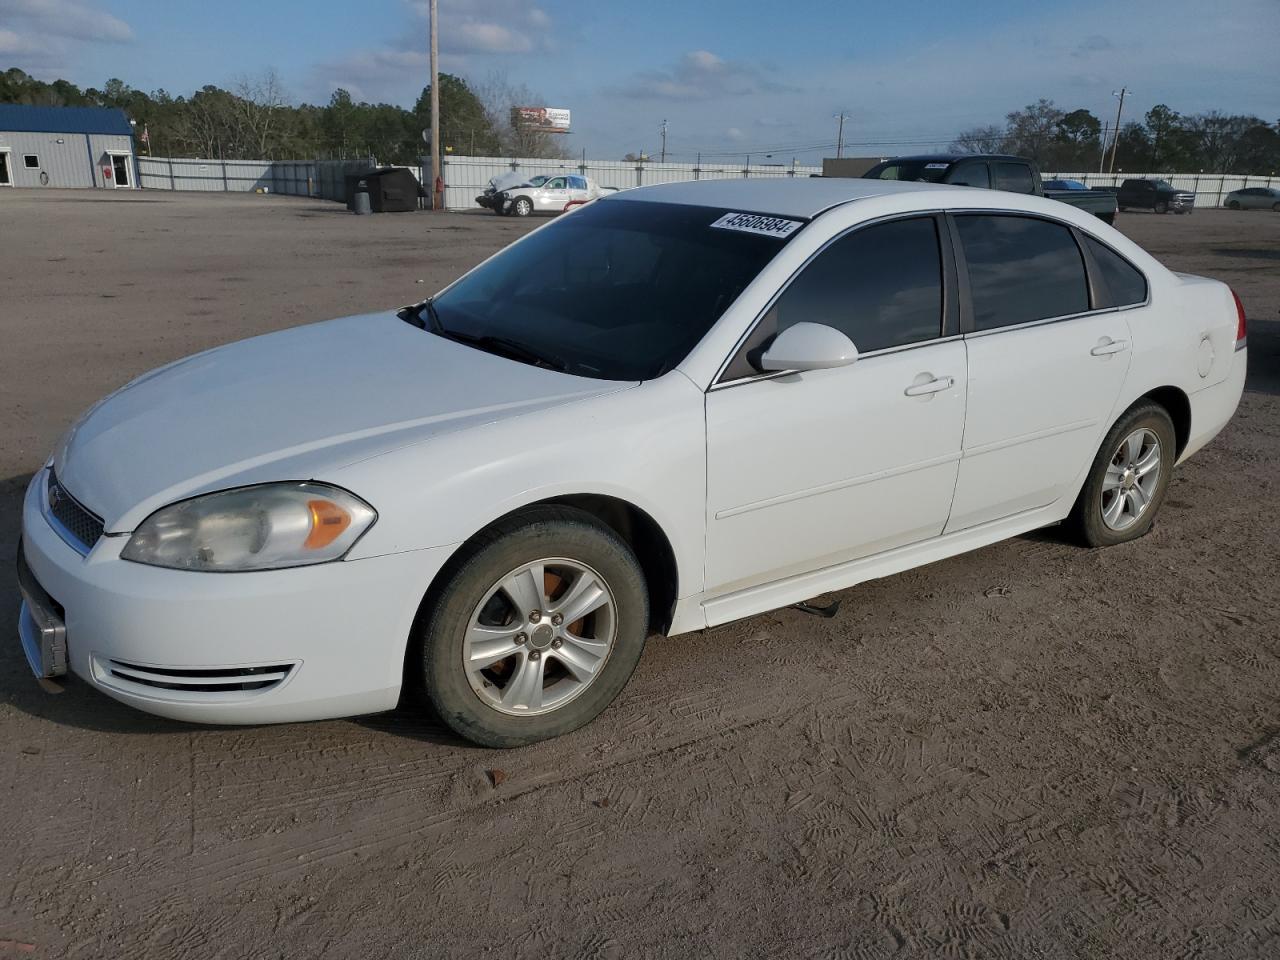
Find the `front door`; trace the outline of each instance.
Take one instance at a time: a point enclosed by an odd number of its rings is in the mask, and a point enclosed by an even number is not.
[[[10,154],[6,151],[0,151],[0,186],[12,186],[12,179],[10,173],[9,160]]]
[[[537,207],[541,210],[558,212],[563,211],[570,198],[565,176],[551,178],[538,193]]]
[[[131,181],[129,170],[129,157],[125,155],[113,154],[111,158],[112,159],[113,177],[115,187],[130,187]]]
[[[968,391],[964,449],[947,533],[1054,503],[1071,489],[1074,480],[1093,459],[1124,381],[1131,356],[1127,315],[1092,301],[1083,256],[1071,229],[1060,223],[1028,217],[998,214],[966,214],[955,216],[971,292],[974,330],[965,334],[968,351]]]
[[[706,586],[709,593],[725,594],[940,535],[951,505],[963,432],[966,372],[964,344],[957,339],[942,340],[944,297],[937,220],[927,215],[857,228],[831,243],[797,275],[764,316],[706,398],[708,488]],[[826,323],[846,333],[862,353],[854,363],[840,368],[771,376],[762,375],[750,364],[778,331],[799,321]]]

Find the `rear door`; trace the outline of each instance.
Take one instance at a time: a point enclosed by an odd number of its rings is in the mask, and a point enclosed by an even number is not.
[[[1127,373],[1131,355],[1129,329],[1125,313],[1110,309],[1099,292],[1091,290],[1084,253],[1073,229],[1059,222],[1017,214],[955,214],[953,222],[959,246],[961,274],[970,291],[965,338],[968,354],[968,392],[963,454],[947,533],[1049,505],[1067,493],[1080,471],[1092,461]]]

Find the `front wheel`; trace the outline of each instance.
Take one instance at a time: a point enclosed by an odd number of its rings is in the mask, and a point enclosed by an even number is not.
[[[1227,205],[1229,209],[1234,210],[1240,210],[1241,206],[1239,202],[1235,200],[1231,200]]]
[[[512,206],[512,213],[518,217],[527,217],[531,215],[533,211],[533,205],[530,199],[526,197],[519,197],[514,202]]]
[[[1157,214],[1167,214],[1169,210],[1168,204],[1165,202],[1157,202],[1154,208],[1154,212]]]
[[[1134,540],[1148,533],[1166,492],[1176,454],[1176,439],[1173,424],[1166,410],[1155,402],[1144,402],[1130,409],[1110,430],[1096,456],[1067,524],[1084,544],[1092,547],[1109,546]]]
[[[647,632],[648,598],[642,571],[631,549],[615,534],[582,511],[557,507],[533,509],[499,524],[481,536],[456,565],[418,634],[425,691],[443,721],[462,737],[487,747],[515,747],[562,735],[584,725],[601,713],[624,687],[641,657]]]

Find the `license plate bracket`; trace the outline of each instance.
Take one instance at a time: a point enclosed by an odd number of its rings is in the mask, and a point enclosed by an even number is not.
[[[45,679],[67,674],[67,647],[65,622],[57,604],[40,585],[32,573],[20,548],[17,562],[18,582],[22,600],[19,615],[19,635],[29,665],[37,678]]]

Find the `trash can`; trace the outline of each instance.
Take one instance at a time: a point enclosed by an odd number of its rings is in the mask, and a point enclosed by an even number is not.
[[[349,198],[348,209],[358,215],[365,215],[373,213],[369,192],[369,188],[366,180],[362,178],[356,181],[354,189]]]

